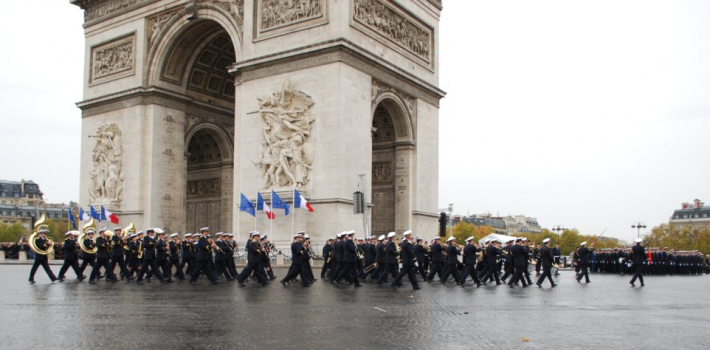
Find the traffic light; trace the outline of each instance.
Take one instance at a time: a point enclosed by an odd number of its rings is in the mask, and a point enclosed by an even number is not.
[[[439,236],[442,237],[446,237],[447,220],[447,216],[446,213],[442,212],[440,213],[439,222]]]

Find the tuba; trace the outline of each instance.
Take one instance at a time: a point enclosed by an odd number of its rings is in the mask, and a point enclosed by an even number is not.
[[[128,226],[122,230],[121,234],[121,238],[125,240],[131,233],[135,233],[135,226],[133,222],[130,222]]]
[[[46,224],[47,220],[46,215],[43,213],[38,221],[34,225],[34,232],[30,236],[28,240],[28,245],[32,251],[39,255],[48,255],[54,253],[54,241],[48,238],[49,246],[46,250],[42,250],[37,247],[35,242],[39,231],[43,229],[48,229],[48,225]]]
[[[90,250],[86,247],[85,247],[83,242],[85,237],[86,237],[86,232],[90,229],[94,229],[95,231],[95,225],[94,220],[92,217],[82,228],[82,232],[80,236],[78,238],[78,243],[80,250],[87,254],[96,254],[98,250],[97,246]]]

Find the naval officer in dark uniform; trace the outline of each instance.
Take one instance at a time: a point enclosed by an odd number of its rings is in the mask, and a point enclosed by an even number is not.
[[[550,238],[545,238],[543,241],[544,247],[540,249],[539,256],[540,261],[537,262],[541,264],[543,273],[538,279],[536,284],[538,287],[542,287],[542,284],[547,277],[550,282],[552,288],[557,286],[554,282],[552,278],[551,272],[551,268],[555,258],[553,250],[549,246]]]
[[[635,240],[636,246],[632,247],[633,257],[633,262],[636,267],[635,272],[633,277],[630,281],[631,286],[635,288],[635,282],[638,278],[641,284],[641,288],[645,286],[642,274],[641,266],[647,261],[647,257],[645,249],[643,246],[641,246],[642,239],[638,238]]]

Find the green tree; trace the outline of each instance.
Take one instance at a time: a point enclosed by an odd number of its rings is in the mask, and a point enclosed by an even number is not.
[[[581,235],[577,229],[568,229],[564,230],[560,237],[560,249],[562,255],[568,255],[572,253],[584,240],[585,242],[585,237]]]
[[[0,242],[9,242],[13,243],[18,241],[22,235],[26,233],[25,228],[19,223],[15,223],[11,225],[4,224],[0,224]]]

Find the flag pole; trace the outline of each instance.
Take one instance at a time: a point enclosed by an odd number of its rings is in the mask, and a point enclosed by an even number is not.
[[[255,199],[255,205],[254,226],[254,231],[257,231],[257,225],[258,207],[258,199],[259,193],[257,190],[257,195]]]
[[[269,235],[270,235],[273,237],[275,242],[275,235],[273,232],[273,221],[275,220],[270,218],[269,220],[270,226],[270,230]],[[274,209],[273,202],[274,198],[273,194],[275,193],[273,189],[272,188],[271,199],[271,207],[272,215],[274,215],[273,213]]]
[[[292,218],[292,236],[294,236],[296,234],[295,229],[295,219],[296,215],[295,198],[295,187],[292,192],[293,199],[292,202],[293,211]]]
[[[240,239],[241,235],[241,224],[240,226],[241,220],[240,222],[241,214],[241,204],[240,202],[240,207],[238,213],[237,231],[237,236],[238,240]],[[241,199],[240,197],[240,201],[241,203]]]

